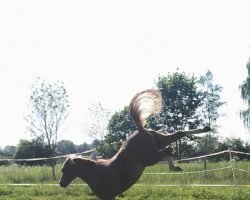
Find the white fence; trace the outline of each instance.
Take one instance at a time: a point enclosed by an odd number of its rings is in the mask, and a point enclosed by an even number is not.
[[[0,159],[0,161],[17,161],[21,162],[19,161],[25,162],[34,161],[49,160],[53,160],[61,158],[66,158],[72,155],[83,155],[88,154],[95,151],[96,150],[90,150],[86,151],[78,153],[63,155],[53,157],[45,158],[36,158],[26,159],[22,159],[6,158]]]
[[[215,153],[196,157],[180,159],[181,160],[175,160],[175,162],[180,162],[180,163],[184,162],[186,163],[190,162],[194,162],[198,160],[204,160],[204,159],[223,155],[225,159],[225,155],[222,154],[228,154],[228,159],[229,161],[227,166],[220,167],[216,168],[212,168],[204,170],[189,171],[171,172],[155,172],[149,173],[145,172],[144,175],[162,176],[165,175],[174,175],[197,174],[223,170],[231,170],[232,174],[232,185],[237,185],[236,181],[237,177],[235,176],[236,172],[240,172],[246,174],[245,177],[248,178],[250,173],[250,165],[247,165],[248,167],[244,169],[236,167],[235,162],[235,156],[239,155],[243,155],[250,156],[250,153],[243,152],[232,150],[229,148],[228,150],[222,151]],[[22,159],[9,159],[11,158],[0,159],[0,161],[16,162],[20,161],[25,162],[33,161],[50,160],[64,158],[68,157],[72,155],[87,155],[95,151],[96,150],[88,150],[90,151],[79,152],[81,153],[63,155],[47,158],[42,158]],[[170,186],[172,185],[159,184],[155,184],[155,186]],[[216,184],[216,186],[224,186],[223,184],[219,185]],[[145,184],[138,184],[138,186],[143,185]],[[214,186],[211,184],[207,185],[210,186]],[[250,186],[248,183],[247,185],[243,185],[246,186]],[[225,184],[226,187],[229,184]]]
[[[227,154],[229,162],[226,162],[227,166],[220,167],[201,170],[191,171],[169,172],[161,172],[143,173],[146,175],[179,175],[198,174],[205,174],[209,172],[219,171],[224,170],[231,170],[232,178],[231,176],[232,182],[232,186],[240,185],[238,185],[236,179],[237,179],[236,175],[235,175],[237,171],[240,172],[245,173],[244,178],[247,180],[248,184],[244,184],[244,186],[246,186],[250,187],[250,175],[249,177],[250,171],[250,163],[249,166],[248,164],[246,169],[243,169],[236,167],[236,159],[239,155],[243,155],[250,156],[250,153],[243,152],[232,150],[230,148],[227,150],[207,155],[200,156],[196,157],[188,158],[177,160],[174,161],[179,163],[183,162],[187,163],[205,159],[217,156],[221,156],[222,154]],[[231,186],[228,184],[217,184],[214,186]],[[213,186],[212,184],[208,184],[207,186]],[[196,184],[191,184],[196,186],[198,185]],[[247,157],[249,161],[249,157]],[[202,185],[205,186],[207,185]],[[225,155],[224,156],[225,159]]]

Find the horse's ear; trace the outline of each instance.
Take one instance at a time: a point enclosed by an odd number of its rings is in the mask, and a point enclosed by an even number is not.
[[[74,166],[76,164],[74,160],[75,156],[71,156],[69,157],[68,158],[68,162],[67,162],[69,166]]]

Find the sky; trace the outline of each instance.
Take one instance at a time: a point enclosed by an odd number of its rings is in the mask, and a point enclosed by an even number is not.
[[[246,0],[229,1],[224,0],[216,1],[212,0],[208,1],[193,0],[185,1],[177,0],[173,1],[163,0],[132,0],[123,1],[115,0],[106,1],[98,0],[91,1],[71,0],[45,0],[41,1],[31,0],[0,1],[0,148],[9,145],[16,145],[21,138],[30,139],[30,134],[25,131],[26,124],[23,117],[27,111],[27,105],[30,93],[31,85],[38,76],[51,82],[59,80],[64,82],[69,95],[71,107],[70,114],[61,130],[59,139],[68,139],[78,144],[91,140],[83,132],[83,121],[91,104],[99,102],[106,108],[115,111],[120,110],[129,103],[134,94],[145,89],[154,88],[158,76],[174,72],[177,68],[181,71],[199,76],[204,75],[206,71],[210,69],[214,76],[215,83],[219,84],[224,88],[220,98],[228,103],[220,110],[227,115],[217,122],[220,126],[219,135],[226,137],[239,137],[250,142],[250,134],[245,130],[239,117],[239,112],[244,106],[240,96],[239,86],[247,75],[246,65],[250,56],[250,14],[249,10],[250,2]]]

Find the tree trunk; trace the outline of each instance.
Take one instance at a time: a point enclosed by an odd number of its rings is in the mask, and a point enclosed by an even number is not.
[[[57,163],[52,160],[52,172],[53,180],[56,180],[55,171],[55,164]]]
[[[55,181],[56,179],[55,170],[56,160],[55,159],[51,159],[50,162],[52,169],[52,176]],[[51,148],[50,146],[51,156],[52,157],[56,156],[55,155],[55,148],[54,144]]]
[[[179,143],[179,159],[181,159],[182,155],[182,142],[180,138]]]
[[[176,156],[178,160],[179,158],[179,154],[178,141],[176,141],[175,144],[176,148],[175,146],[176,150]]]
[[[204,151],[204,155],[208,154],[207,153],[207,134],[205,137]],[[204,170],[208,169],[207,168],[207,159],[205,156],[204,161]]]

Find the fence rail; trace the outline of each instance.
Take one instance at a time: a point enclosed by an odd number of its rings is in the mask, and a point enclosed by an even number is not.
[[[244,177],[249,177],[250,172],[250,168],[248,167],[241,169],[240,165],[235,164],[235,160],[233,156],[235,156],[239,154],[250,156],[250,153],[243,152],[232,150],[230,148],[227,150],[222,151],[215,153],[209,154],[196,157],[188,158],[177,160],[174,162],[185,162],[194,161],[215,156],[219,156],[223,154],[228,154],[229,161],[226,166],[222,167],[217,167],[209,169],[204,170],[200,170],[190,171],[169,173],[167,172],[154,172],[150,173],[145,171],[144,175],[155,176],[160,176],[171,175],[178,176],[188,174],[196,174],[205,173],[214,171],[216,173],[221,170],[231,170],[233,174],[229,176],[231,177],[232,175],[232,183],[228,182],[228,184],[215,184],[215,186],[241,186],[236,182],[237,177],[237,173],[236,172],[244,173]],[[4,159],[0,159],[0,161],[13,161],[11,162],[19,161],[23,161],[27,162],[32,161],[47,160],[51,160],[55,159],[64,158],[74,155],[86,155],[91,153],[96,150],[95,149],[91,149],[93,150],[90,150],[74,154],[70,154],[57,156],[48,158],[43,158],[21,159],[12,159],[8,158]],[[25,185],[49,185],[53,186],[58,184],[37,183],[39,184],[25,183],[19,183],[15,184],[11,183],[7,183],[5,184],[0,184],[1,185],[21,185],[19,186]],[[174,186],[173,184],[169,184],[169,185],[162,183],[164,184],[152,184],[152,185],[161,187],[165,187]],[[197,184],[197,186],[202,186],[206,187],[206,186],[206,184]],[[147,182],[146,184],[136,184],[137,186],[144,185],[142,186],[147,186]],[[246,182],[246,185],[242,185],[245,186],[249,186],[249,182]],[[191,186],[196,186],[195,184],[191,184]],[[207,186],[213,186],[213,184],[209,185],[208,184]]]
[[[242,169],[235,167],[235,160],[232,154],[238,154],[249,155],[250,157],[250,153],[243,152],[232,150],[229,147],[228,150],[221,151],[216,153],[196,157],[188,158],[177,160],[174,161],[177,162],[184,162],[193,161],[210,157],[217,156],[223,154],[228,153],[229,159],[229,166],[219,168],[207,169],[202,170],[198,171],[177,172],[171,173],[159,172],[145,173],[143,174],[150,175],[176,175],[195,174],[204,173],[213,171],[226,170],[230,169],[232,171],[232,175],[233,185],[236,186],[236,185],[239,186],[236,182],[236,177],[235,172],[238,171],[245,173],[250,174],[250,172],[247,167],[247,169]],[[217,185],[215,186],[221,186],[219,185],[215,184]],[[227,186],[229,185],[224,185]],[[165,160],[164,162],[166,162]],[[202,184],[201,185],[202,187]]]
[[[95,151],[95,149],[91,149],[93,150],[90,150],[82,152],[71,154],[62,155],[53,157],[43,158],[35,158],[23,159],[5,158],[1,158],[0,161],[25,161],[27,162],[32,161],[49,160],[57,159],[62,158],[66,158],[72,155],[82,155],[90,153]],[[221,151],[219,152],[206,155],[199,156],[195,157],[187,158],[176,160],[174,161],[177,162],[183,162],[188,161],[197,160],[205,158],[207,158],[215,156],[226,153],[232,154],[230,153],[240,154],[249,155],[250,157],[250,153],[237,151],[228,149],[228,150]]]
[[[96,150],[93,149],[91,150],[90,150],[78,153],[63,155],[53,157],[45,158],[38,158],[22,159],[6,158],[0,159],[0,161],[23,161],[27,162],[32,161],[50,160],[52,160],[62,158],[66,158],[72,155],[82,155],[90,153]]]

